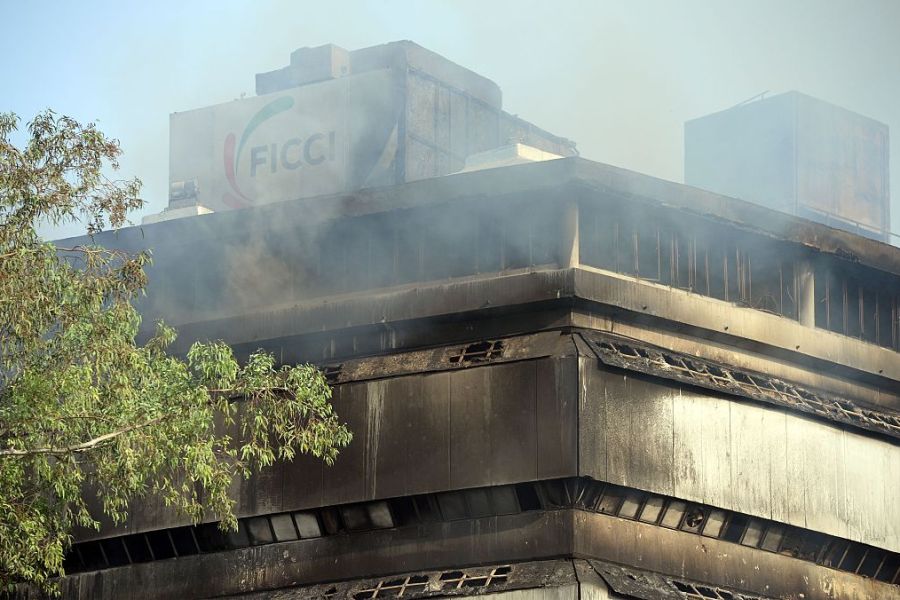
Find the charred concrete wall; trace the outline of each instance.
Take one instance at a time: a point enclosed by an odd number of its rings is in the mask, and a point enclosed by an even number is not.
[[[392,367],[390,361],[376,359],[339,367],[349,382],[335,386],[334,406],[356,437],[332,468],[307,458],[276,465],[235,489],[238,516],[246,517],[423,494],[560,478],[578,475],[734,511],[900,552],[900,520],[895,510],[900,503],[893,481],[900,472],[900,448],[894,441],[795,413],[639,374],[600,368],[593,353],[578,355],[576,339],[551,332],[502,340],[490,350],[470,346],[406,354]],[[181,526],[188,522],[161,506],[148,503],[132,515],[126,530],[131,533]],[[118,534],[109,529],[84,539]]]
[[[506,342],[503,359],[487,367],[468,369],[469,363],[452,362],[450,353],[438,360],[429,360],[424,356],[405,356],[405,361],[413,373],[384,378],[385,372],[350,375],[365,380],[335,386],[333,400],[336,411],[354,433],[354,441],[331,468],[320,461],[303,456],[290,463],[278,463],[234,489],[237,515],[243,517],[450,490],[573,476],[577,473],[577,407],[575,402],[577,379],[574,344],[552,332]],[[123,530],[133,533],[183,525],[188,522],[158,502],[147,501],[132,514],[125,528],[109,528],[97,533],[84,532],[82,539],[105,537]]]
[[[216,214],[98,236],[98,242],[131,250],[153,246],[156,260],[149,271],[150,287],[141,307],[148,323],[160,318],[182,325],[345,294],[476,276],[582,265],[623,274],[678,297],[681,291],[722,301],[715,306],[737,315],[736,307],[750,308],[894,350],[900,347],[900,259],[893,248],[707,193],[575,159],[428,180],[391,189],[281,204],[232,214]]]
[[[900,481],[900,447],[896,443],[854,432],[781,409],[768,408],[679,386],[663,385],[640,376],[626,376],[599,370],[591,359],[580,359],[579,462],[582,475],[681,498],[685,498],[900,551],[900,489],[890,482]]]

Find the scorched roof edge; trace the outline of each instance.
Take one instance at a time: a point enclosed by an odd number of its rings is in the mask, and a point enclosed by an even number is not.
[[[895,274],[900,275],[900,248],[739,199],[578,157],[560,159],[443,176],[386,187],[361,189],[355,192],[291,200],[254,207],[124,228],[116,232],[103,232],[93,237],[94,243],[118,246],[140,244],[146,237],[173,238],[190,236],[198,218],[205,219],[204,226],[244,228],[269,222],[303,221],[304,226],[339,218],[408,209],[466,199],[513,198],[522,193],[549,191],[561,192],[563,199],[575,194],[581,199],[589,201],[594,197],[609,196],[641,205],[680,211],[770,237],[796,243],[814,250]],[[86,242],[86,235],[60,241],[67,245]]]

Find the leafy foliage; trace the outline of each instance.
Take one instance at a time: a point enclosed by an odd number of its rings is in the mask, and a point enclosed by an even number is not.
[[[112,181],[103,173],[118,168],[119,145],[95,129],[48,111],[36,117],[28,126],[30,140],[21,150],[9,140],[19,124],[15,115],[0,115],[0,585],[26,581],[52,590],[52,577],[63,574],[62,560],[75,527],[97,528],[101,513],[118,524],[124,521],[134,500],[154,494],[196,520],[213,515],[227,527],[236,527],[230,488],[235,479],[299,453],[310,453],[330,464],[352,437],[331,409],[330,390],[322,375],[311,366],[279,367],[271,355],[259,352],[241,366],[224,343],[195,343],[184,358],[167,354],[175,330],[159,324],[153,337],[143,344],[135,343],[141,320],[132,303],[145,285],[146,254],[130,255],[97,247],[58,248],[39,239],[38,224],[84,220],[90,233],[125,224],[127,212],[140,206],[138,181]]]

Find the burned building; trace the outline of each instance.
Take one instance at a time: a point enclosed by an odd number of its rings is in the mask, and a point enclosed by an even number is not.
[[[573,157],[484,169],[443,176],[411,177],[410,162],[441,155],[409,136],[398,176],[381,186],[290,198],[99,235],[96,241],[128,250],[155,248],[148,292],[140,307],[148,324],[162,315],[180,331],[176,352],[198,339],[225,339],[241,356],[263,347],[285,363],[312,362],[322,367],[333,385],[335,408],[355,434],[332,468],[305,457],[267,469],[234,490],[240,529],[224,534],[215,523],[194,524],[151,500],[133,509],[127,524],[80,535],[67,559],[63,596],[106,598],[372,598],[487,597],[501,599],[636,598],[640,599],[897,598],[900,583],[900,249],[771,208]],[[305,77],[332,77],[342,70],[289,69],[259,79],[265,91]],[[433,175],[462,169],[465,160],[429,166]],[[479,104],[497,125],[508,119],[498,106]],[[564,156],[561,139],[539,133],[559,146],[543,149]],[[478,151],[508,143],[499,134]],[[430,83],[437,98],[444,83]]]

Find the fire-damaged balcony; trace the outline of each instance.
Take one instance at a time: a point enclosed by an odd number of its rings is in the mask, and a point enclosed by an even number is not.
[[[147,324],[161,317],[178,326],[264,313],[287,307],[324,306],[355,298],[387,298],[383,294],[428,286],[564,269],[626,275],[632,299],[662,288],[670,298],[711,298],[720,304],[697,303],[696,312],[715,306],[740,321],[753,321],[755,312],[782,318],[762,320],[759,327],[774,329],[782,324],[797,334],[790,322],[840,334],[839,338],[816,334],[816,347],[824,340],[841,347],[841,354],[879,356],[869,345],[900,350],[900,252],[895,248],[747,203],[578,159],[568,159],[434,179],[347,196],[301,200],[226,214],[215,214],[99,236],[97,242],[134,249],[154,247],[149,293],[142,306]],[[639,305],[636,311],[677,322],[654,306]],[[735,336],[735,327],[725,324],[701,327]],[[249,340],[233,339],[226,330],[215,334],[237,344]],[[766,343],[766,332],[756,332],[754,343]]]
[[[863,419],[841,420],[836,413],[798,410],[793,398],[836,400],[811,388],[733,366],[725,372],[697,358],[586,329],[568,333],[552,331],[330,362],[336,408],[357,436],[332,468],[306,459],[274,466],[236,491],[241,528],[223,535],[212,522],[195,527],[160,506],[148,504],[125,526],[82,536],[68,562],[77,589],[111,597],[139,580],[166,598],[201,594],[190,582],[202,581],[206,595],[247,593],[291,585],[301,587],[285,597],[302,597],[313,589],[323,597],[352,598],[404,577],[431,586],[461,565],[510,566],[510,585],[534,586],[516,579],[520,562],[572,555],[653,571],[673,595],[632,595],[637,598],[690,597],[678,594],[696,585],[746,598],[777,597],[800,588],[807,598],[831,598],[821,589],[864,590],[867,598],[890,597],[896,592],[900,534],[895,513],[900,500],[892,483],[900,474],[896,432],[874,429]],[[179,573],[239,569],[254,576],[240,580],[181,577]],[[890,419],[896,415],[868,409],[865,418]],[[841,407],[853,415],[853,402],[838,398]],[[363,577],[352,585],[326,584]]]
[[[236,532],[223,533],[214,522],[197,527],[183,527],[75,544],[66,569],[71,573],[200,556],[275,544],[340,536],[351,537],[378,530],[401,529],[522,514],[539,515],[541,511],[576,510],[615,517],[691,534],[697,539],[720,540],[781,555],[884,582],[900,584],[900,554],[810,531],[703,505],[582,478],[572,478],[422,495],[290,513],[279,513],[242,519]],[[485,569],[461,570],[448,569],[433,578],[419,573],[405,578],[387,577],[383,581],[337,587],[324,585],[316,592],[323,596],[344,598],[350,590],[353,599],[400,595],[421,598],[438,591],[446,593],[466,587],[506,588],[520,577],[520,565],[505,565]],[[678,591],[686,591],[687,581],[670,582]],[[308,589],[295,597],[313,596]],[[685,543],[691,538],[684,536],[678,540]]]
[[[80,535],[68,565],[79,573],[66,585],[109,598],[139,582],[170,598],[194,593],[189,575],[241,568],[243,578],[201,577],[208,595],[251,594],[282,588],[283,597],[362,598],[452,596],[448,586],[493,582],[489,591],[532,589],[536,561],[562,561],[571,574],[586,568],[610,594],[639,598],[763,598],[802,593],[808,598],[896,596],[900,537],[900,361],[897,316],[900,287],[900,249],[749,204],[576,158],[440,178],[344,196],[306,200],[169,222],[99,239],[110,246],[155,248],[150,290],[141,308],[148,324],[161,315],[179,327],[181,350],[194,339],[225,339],[241,354],[264,347],[286,363],[309,361],[321,365],[334,389],[334,406],[355,435],[332,468],[307,458],[275,466],[234,490],[242,529],[227,537],[209,523],[197,526],[151,502],[134,511],[127,526]],[[574,580],[552,571],[560,587]]]

